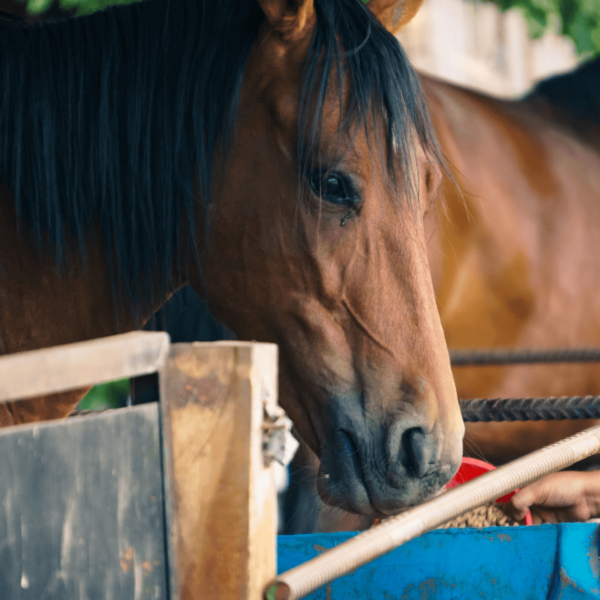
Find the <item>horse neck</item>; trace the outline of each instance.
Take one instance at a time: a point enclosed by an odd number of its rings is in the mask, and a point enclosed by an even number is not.
[[[91,236],[86,244],[84,261],[77,245],[70,244],[62,270],[57,267],[54,256],[40,252],[26,235],[27,227],[23,222],[17,225],[13,198],[5,187],[0,186],[0,355],[83,341],[134,330],[147,320],[159,306],[158,301],[152,306],[134,306],[135,319],[129,309],[115,313],[115,301],[107,266],[107,257],[99,236]],[[0,403],[0,427],[65,417],[71,413],[87,392],[87,388],[16,402]],[[165,291],[159,296],[166,300],[170,294]],[[121,298],[121,305],[126,306],[127,298]]]
[[[440,197],[433,210],[429,210],[425,218],[428,246],[428,253],[435,293],[438,301],[442,300],[453,286],[454,276],[448,276],[455,271],[448,262],[459,263],[467,250],[469,234],[474,225],[472,217],[476,208],[469,195],[464,192],[468,190],[468,165],[464,164],[454,131],[456,124],[455,120],[462,117],[452,110],[453,93],[462,93],[460,89],[421,74],[424,91],[429,104],[432,123],[452,177],[444,172]]]
[[[436,293],[442,324],[449,347],[469,347],[512,346],[518,343],[532,313],[535,299],[531,285],[531,254],[521,222],[527,222],[527,208],[534,201],[541,207],[547,190],[534,187],[540,182],[526,169],[533,156],[541,155],[536,126],[532,126],[528,109],[519,102],[506,102],[429,79],[426,85],[435,129],[458,186],[446,180],[444,188],[445,206],[437,211],[436,232],[437,244],[430,244],[432,264],[438,269]],[[454,378],[460,393],[465,397],[483,397],[493,392],[499,381],[500,371],[482,377],[480,381],[461,371]],[[553,179],[551,173],[544,174],[543,185]],[[542,173],[548,165],[540,164],[535,172]]]
[[[33,243],[26,223],[17,221],[13,199],[6,187],[0,188],[0,354],[17,352],[87,340],[130,331],[141,327],[170,295],[172,290],[156,289],[155,300],[151,306],[144,302],[128,307],[126,294],[115,297],[108,266],[108,257],[100,236],[90,233],[86,240],[83,257],[78,244],[68,243],[64,262],[59,266],[51,252],[45,252]],[[173,289],[185,284],[185,279],[180,277]]]

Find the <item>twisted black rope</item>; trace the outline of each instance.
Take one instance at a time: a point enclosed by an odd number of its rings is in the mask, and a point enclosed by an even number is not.
[[[531,350],[503,349],[477,350],[450,350],[451,366],[502,365],[513,364],[546,363],[591,362],[600,362],[600,348],[568,348],[545,350]]]
[[[460,400],[460,406],[464,422],[523,421],[581,419],[600,419],[600,396],[577,396],[572,397],[513,398],[503,399],[482,399]]]

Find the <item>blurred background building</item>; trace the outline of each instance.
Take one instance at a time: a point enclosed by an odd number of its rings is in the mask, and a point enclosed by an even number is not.
[[[510,97],[524,93],[538,80],[560,72],[571,70],[578,62],[574,44],[569,38],[553,33],[547,33],[539,39],[531,39],[528,35],[528,26],[521,12],[516,8],[502,13],[496,5],[475,0],[425,0],[423,6],[414,19],[398,37],[414,65],[423,72],[468,87],[499,96]]]

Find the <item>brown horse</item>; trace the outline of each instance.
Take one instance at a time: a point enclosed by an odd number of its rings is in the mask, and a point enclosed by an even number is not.
[[[502,101],[424,76],[422,80],[433,116],[435,131],[461,190],[445,183],[446,208],[425,217],[430,232],[429,255],[437,300],[448,347],[567,347],[600,345],[600,256],[596,250],[600,232],[600,199],[599,106],[600,64],[596,61],[562,78],[541,83],[533,95],[519,101]],[[453,370],[459,398],[600,394],[600,370],[595,364],[459,368]],[[499,465],[592,425],[590,421],[564,421],[558,422],[466,424],[465,452]],[[547,93],[550,87],[561,95]]]
[[[459,186],[446,177],[443,186],[445,202],[433,205],[425,217],[429,256],[436,297],[449,348],[600,346],[600,255],[596,250],[600,229],[600,58],[566,75],[541,82],[530,96],[518,101],[500,100],[428,77],[421,77],[440,144]],[[596,364],[453,368],[459,398],[511,397],[600,394],[600,370]],[[591,426],[590,421],[466,424],[465,453],[499,465]],[[372,520],[321,506],[314,498],[315,457],[304,447],[292,468],[292,489],[287,508],[288,533],[368,528]],[[598,464],[598,456],[586,462]]]
[[[53,24],[29,26],[0,23],[0,353],[9,353],[100,337],[140,327],[174,290],[189,281],[216,313],[240,338],[274,342],[280,345],[280,399],[303,439],[321,457],[320,492],[328,501],[365,514],[387,514],[426,498],[452,476],[461,458],[463,427],[430,277],[421,211],[437,194],[440,178],[438,152],[417,78],[392,34],[417,11],[419,1],[371,0],[368,8],[359,0],[177,0],[151,0]],[[2,405],[2,425],[67,416],[85,391]]]

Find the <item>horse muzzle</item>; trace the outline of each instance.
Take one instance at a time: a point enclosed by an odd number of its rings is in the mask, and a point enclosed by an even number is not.
[[[401,418],[387,426],[378,425],[376,421],[364,419],[356,420],[344,415],[331,424],[330,433],[323,446],[318,483],[319,493],[325,502],[355,513],[381,517],[391,515],[425,500],[433,495],[450,480],[459,467],[462,454],[461,439],[447,439],[438,423],[429,428],[417,415]]]

